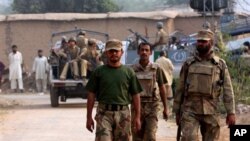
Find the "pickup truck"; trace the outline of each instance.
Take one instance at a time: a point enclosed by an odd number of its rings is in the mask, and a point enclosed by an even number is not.
[[[59,105],[59,100],[62,102],[67,102],[65,101],[69,98],[81,98],[86,99],[87,97],[87,92],[85,88],[86,84],[87,83],[81,80],[82,79],[76,80],[74,80],[70,72],[70,70],[68,71],[67,76],[65,80],[61,80],[59,79],[60,73],[59,67],[60,69],[59,57],[52,53],[51,54],[48,60],[49,60],[50,64],[49,82],[50,86],[50,96],[51,106],[54,107],[58,107]],[[69,34],[70,36],[75,35],[81,31],[85,31],[88,36],[94,35],[94,37],[99,36],[106,38],[103,40],[107,41],[109,37],[109,35],[108,34],[99,32],[82,29],[75,29],[75,30],[53,33],[51,36],[51,46],[55,45],[54,44],[54,38],[58,40],[58,37],[61,37]],[[56,45],[56,46],[60,46],[60,41],[58,42],[57,40]],[[97,45],[100,46],[102,45]]]

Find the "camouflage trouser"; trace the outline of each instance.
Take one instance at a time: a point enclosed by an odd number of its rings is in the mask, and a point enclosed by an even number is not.
[[[219,115],[199,115],[186,112],[184,112],[182,116],[181,123],[182,138],[181,141],[198,141],[198,132],[200,128],[200,130],[202,137],[202,141],[217,141],[219,138],[220,130],[219,119]]]
[[[158,126],[158,113],[160,109],[159,104],[159,102],[142,102],[141,105],[141,129],[139,133],[133,133],[133,141],[156,141],[156,133]],[[132,117],[134,117],[134,109],[132,105]]]
[[[95,117],[96,123],[96,141],[131,141],[131,117],[129,108],[127,105],[123,110],[117,111],[108,111],[106,110],[104,105],[100,104],[99,104],[97,108],[97,113]]]
[[[173,115],[172,114],[173,100],[173,96],[172,89],[171,85],[165,85],[166,89],[166,90],[170,90],[168,92],[167,99],[168,103],[167,101],[169,116]]]

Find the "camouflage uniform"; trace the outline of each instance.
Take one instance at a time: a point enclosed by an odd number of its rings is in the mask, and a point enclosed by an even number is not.
[[[64,66],[60,76],[60,79],[66,79],[67,73],[69,66],[70,65],[72,65],[73,68],[71,68],[73,72],[73,77],[75,78],[79,77],[78,61],[78,59],[77,59],[80,54],[80,48],[78,46],[70,47],[68,45],[68,47],[59,51],[59,55],[63,57],[63,58],[67,58],[67,61]],[[72,38],[68,41],[71,42],[69,41],[74,41],[76,40]]]
[[[220,108],[219,104],[221,92],[223,88],[223,100],[226,110],[228,114],[235,114],[235,109],[234,94],[228,69],[224,60],[212,54],[208,60],[203,60],[199,57],[195,56],[187,60],[182,67],[180,74],[180,81],[178,90],[174,100],[174,104],[173,111],[176,113],[180,112],[180,107],[182,110],[181,125],[182,137],[182,141],[189,141],[198,140],[198,134],[199,126],[201,132],[203,141],[211,141],[218,140],[219,136],[220,127],[219,122],[219,116]],[[184,101],[182,105],[180,104],[182,96],[184,96]]]
[[[89,39],[88,42],[88,48],[84,48],[82,51],[82,52],[79,57],[81,62],[81,75],[86,77],[86,75],[88,79],[89,78],[91,74],[91,72],[93,72],[98,66],[103,65],[102,61],[99,59],[101,56],[97,50],[96,49],[96,48],[93,48],[93,44],[96,47],[95,44],[96,46],[96,40],[94,39]]]
[[[109,64],[97,67],[93,72],[86,86],[86,90],[89,90],[88,96],[87,109],[88,107],[87,117],[87,129],[90,130],[88,125],[88,121],[92,120],[92,115],[89,115],[93,108],[95,99],[98,101],[98,105],[95,118],[96,122],[96,141],[131,141],[131,113],[128,106],[133,100],[138,113],[136,114],[138,115],[140,111],[138,110],[140,106],[135,103],[139,103],[140,100],[139,93],[142,92],[142,88],[133,70],[121,64],[119,67],[113,67]],[[111,40],[106,43],[105,51],[115,50],[118,51],[122,51],[122,43],[117,40]],[[95,124],[92,121],[92,126]]]
[[[76,41],[77,46],[82,50],[88,47],[88,40],[85,35],[87,33],[85,31],[81,31],[78,35]]]
[[[155,50],[163,50],[161,49],[166,48],[167,44],[167,34],[165,30],[164,29],[160,29],[157,33],[156,36],[156,41],[155,42],[157,43],[157,47],[156,45]]]
[[[133,133],[133,141],[155,141],[156,139],[156,133],[158,126],[157,127],[158,121],[158,114],[160,110],[159,102],[160,100],[159,88],[158,85],[161,85],[158,80],[160,79],[165,81],[161,82],[165,84],[167,81],[162,70],[160,68],[157,63],[149,63],[144,69],[140,64],[136,64],[132,65],[132,69],[133,68],[140,83],[143,88],[143,92],[141,94],[141,129],[140,133]],[[133,112],[133,106],[131,107],[132,111],[132,118],[135,114]]]
[[[96,115],[95,118],[97,126],[96,129],[96,141],[108,141],[113,137],[112,141],[127,141],[131,140],[131,118],[129,110],[129,107],[127,106],[124,107],[123,110],[117,111],[112,111],[107,110],[106,105],[104,104],[99,103],[97,109]],[[114,125],[110,124],[110,122],[115,123]],[[114,131],[112,132],[106,132],[108,131]],[[115,126],[115,131],[114,129]]]

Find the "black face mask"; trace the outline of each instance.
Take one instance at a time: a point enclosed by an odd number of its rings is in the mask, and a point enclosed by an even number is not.
[[[200,45],[197,45],[196,48],[200,55],[204,55],[208,53],[209,52],[211,47],[208,45],[204,46]]]

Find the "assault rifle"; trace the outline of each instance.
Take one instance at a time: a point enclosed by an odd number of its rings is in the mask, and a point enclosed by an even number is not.
[[[134,34],[137,38],[141,39],[143,42],[151,44],[148,40],[148,39],[143,36],[137,32],[136,32],[131,29],[129,29],[127,30]]]

